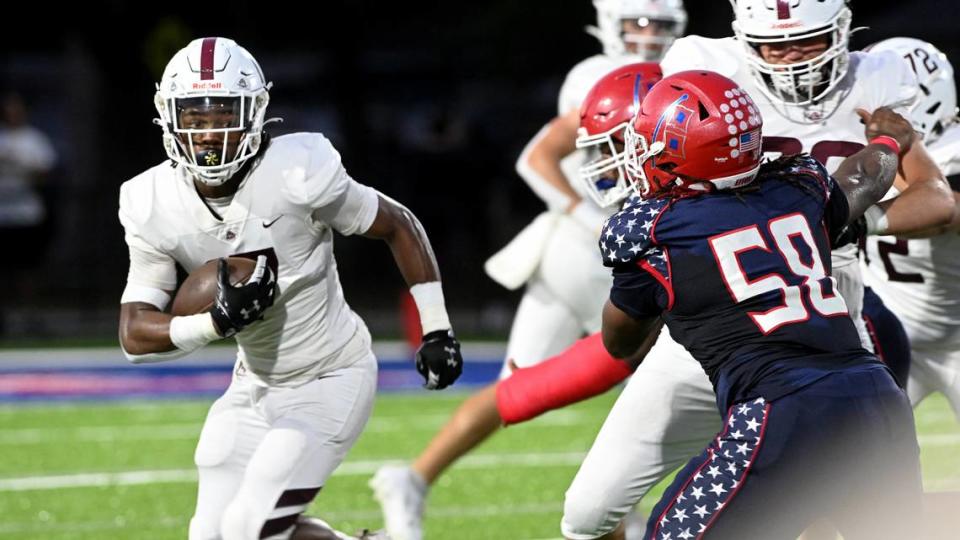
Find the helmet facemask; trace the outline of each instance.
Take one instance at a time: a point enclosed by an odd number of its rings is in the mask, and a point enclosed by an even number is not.
[[[735,22],[733,26],[737,37],[745,46],[748,66],[762,91],[775,100],[788,104],[807,105],[819,101],[837,85],[847,73],[849,65],[849,41],[850,11],[844,7],[827,25],[799,32],[765,36],[748,34]],[[816,38],[824,36],[829,40],[825,51],[812,58],[791,64],[778,64],[767,62],[761,54],[760,49],[762,45],[783,44]]]
[[[187,168],[202,182],[212,186],[221,185],[237,172],[243,163],[258,153],[262,140],[262,128],[269,95],[263,91],[256,94],[238,95],[222,95],[212,94],[204,96],[161,99],[158,93],[156,105],[164,125],[164,146],[170,159]]]
[[[624,172],[626,157],[623,140],[629,122],[624,122],[603,133],[588,135],[584,128],[580,128],[581,133],[576,140],[576,148],[586,150],[588,157],[586,163],[579,168],[579,177],[586,183],[592,199],[602,208],[618,203],[630,193],[630,184]]]
[[[663,191],[675,177],[671,178],[667,171],[657,171],[654,159],[665,149],[665,145],[661,140],[649,145],[644,136],[636,131],[632,121],[626,128],[624,137],[625,141],[625,152],[624,171],[632,189],[642,197],[648,197]]]
[[[595,0],[594,4],[597,10],[597,27],[588,27],[588,33],[595,36],[602,43],[605,55],[615,57],[627,56],[634,61],[659,61],[673,42],[684,34],[686,26],[687,16],[680,1],[650,2],[646,0]]]

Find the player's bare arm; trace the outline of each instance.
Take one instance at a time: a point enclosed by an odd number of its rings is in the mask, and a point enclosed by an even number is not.
[[[170,340],[169,326],[172,315],[163,312],[151,304],[142,302],[121,303],[120,310],[119,337],[121,345],[128,354],[139,355],[171,351],[176,348]]]
[[[390,248],[395,261],[415,300],[420,316],[423,335],[422,343],[416,354],[416,369],[424,377],[426,389],[442,389],[454,383],[461,373],[463,360],[460,351],[460,344],[455,338],[445,307],[438,266],[428,238],[421,224],[414,214],[404,206],[381,194],[378,198],[378,210],[372,225],[363,235],[369,238],[382,239]]]
[[[226,260],[221,258],[216,263],[217,292],[209,311],[188,315],[175,315],[162,311],[155,305],[145,302],[130,302],[121,304],[120,325],[120,341],[125,353],[133,362],[148,362],[172,359],[197,349],[216,339],[231,336],[262,318],[265,311],[272,306],[276,295],[275,276],[267,264],[267,257],[260,255],[251,276],[244,284],[232,285]],[[160,353],[180,353],[167,356]]]
[[[878,209],[871,211],[872,215],[868,216],[868,232],[901,235],[924,236],[931,230],[935,231],[949,224],[954,217],[955,205],[952,191],[943,174],[927,151],[916,132],[909,146],[904,146],[901,153],[899,170],[895,185],[903,192],[897,197],[877,204]],[[873,120],[866,122],[867,118],[862,111],[858,111],[865,120],[867,139],[871,140],[882,133],[883,126]]]
[[[865,148],[843,161],[833,175],[848,199],[849,206],[848,223],[856,220],[887,192],[892,185],[898,169],[898,152],[908,151],[916,136],[909,122],[888,108],[882,107],[864,117],[868,132],[873,135]]]
[[[379,194],[379,207],[373,223],[363,236],[370,238],[383,240],[390,248],[399,269],[407,285],[411,287],[418,284],[440,281],[440,274],[433,251],[424,229],[416,217],[409,209],[387,197]]]
[[[549,207],[570,212],[580,203],[581,197],[570,185],[560,166],[561,160],[576,150],[575,142],[580,120],[578,109],[571,109],[566,114],[556,117],[541,130],[528,144],[519,158],[516,166],[518,174],[526,181],[533,191],[545,201]]]
[[[893,199],[881,202],[876,205],[883,210],[887,223],[886,229],[876,232],[911,238],[922,238],[934,236],[950,231],[960,230],[960,213],[957,208],[956,195],[923,144],[918,141],[902,159],[903,177],[898,176],[894,187],[902,187],[902,193]]]
[[[651,347],[663,323],[659,317],[635,319],[623,311],[608,300],[603,307],[602,332],[604,346],[613,357],[638,363]]]

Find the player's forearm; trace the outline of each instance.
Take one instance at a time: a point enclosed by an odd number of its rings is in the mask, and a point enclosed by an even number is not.
[[[632,318],[608,300],[603,309],[602,337],[604,346],[611,356],[618,359],[628,360],[637,366],[656,340],[650,335],[662,327],[662,320],[658,317],[651,317],[638,320]]]
[[[119,337],[121,345],[127,354],[136,356],[173,351],[177,348],[170,339],[170,323],[172,316],[144,303],[128,303],[121,305],[121,316]]]
[[[575,130],[571,133],[566,133],[570,130],[558,124],[561,120],[556,120],[544,128],[530,141],[521,154],[516,164],[516,171],[536,195],[542,199],[550,210],[559,211],[566,211],[582,199],[570,185],[560,166],[561,160],[575,150]]]
[[[418,284],[440,281],[440,274],[437,263],[428,239],[419,222],[413,217],[413,222],[407,227],[401,228],[397,233],[386,240],[390,248],[397,266],[401,273],[407,285],[411,287]]]
[[[955,202],[953,194],[947,184],[935,178],[912,183],[896,198],[877,204],[885,213],[887,225],[885,230],[875,232],[881,234],[912,236],[919,236],[945,230],[955,219]]]
[[[950,233],[960,232],[960,193],[953,192],[953,196],[955,204],[950,220],[948,222],[909,232],[896,233],[898,236],[906,238],[927,238],[943,234]]]
[[[897,154],[887,146],[879,144],[870,144],[863,149],[843,161],[835,172],[834,177],[846,196],[849,207],[848,223],[852,222],[864,214],[868,207],[879,201],[892,185],[897,172],[898,160]]]
[[[408,286],[440,280],[439,269],[429,240],[420,222],[410,210],[395,201],[381,196],[377,215],[371,227],[364,233],[365,237],[380,239],[387,243],[392,253],[397,266]]]

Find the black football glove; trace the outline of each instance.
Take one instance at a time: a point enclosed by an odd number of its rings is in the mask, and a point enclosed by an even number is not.
[[[274,304],[275,292],[275,277],[272,270],[267,265],[265,256],[259,255],[253,274],[245,284],[236,286],[230,285],[228,265],[224,258],[219,259],[218,268],[218,290],[215,303],[210,312],[218,332],[225,337],[229,337],[262,317],[265,310]]]
[[[429,390],[437,390],[445,388],[455,382],[462,372],[463,361],[460,350],[460,344],[455,338],[452,330],[437,330],[423,336],[421,345],[416,353],[416,369],[425,379],[424,387]]]
[[[831,248],[835,249],[848,244],[859,244],[866,236],[867,229],[865,216],[861,216],[854,221],[848,224],[831,243]]]

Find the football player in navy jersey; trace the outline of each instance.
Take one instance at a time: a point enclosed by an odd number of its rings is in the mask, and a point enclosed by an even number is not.
[[[685,71],[665,78],[650,91],[626,134],[627,172],[639,192],[607,221],[600,243],[605,265],[613,268],[614,283],[603,316],[603,343],[616,358],[633,355],[662,318],[673,336],[700,362],[713,384],[725,426],[701,454],[683,468],[652,513],[647,529],[648,538],[796,538],[813,519],[830,515],[846,538],[909,538],[920,510],[919,451],[909,402],[885,366],[864,349],[830,272],[829,250],[844,228],[887,191],[896,175],[898,156],[909,148],[915,137],[911,124],[887,108],[864,113],[870,144],[845,160],[831,177],[820,163],[805,155],[789,156],[760,165],[761,117],[749,96],[731,80],[709,71]],[[733,107],[749,111],[741,122],[728,120],[721,110]]]

